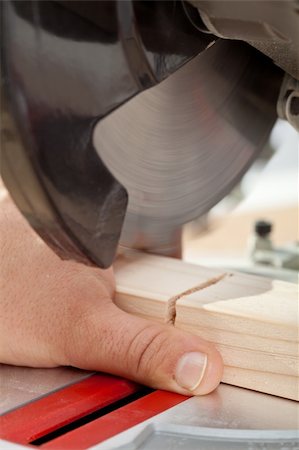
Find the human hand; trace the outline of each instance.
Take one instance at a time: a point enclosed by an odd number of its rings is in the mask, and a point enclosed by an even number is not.
[[[60,260],[33,231],[8,197],[1,201],[0,237],[1,245],[1,297],[0,362],[10,364],[37,367],[74,366],[79,368],[106,372],[128,378],[155,388],[165,389],[188,395],[206,394],[217,386],[222,376],[222,361],[220,355],[212,345],[195,336],[166,325],[157,324],[130,315],[117,308],[113,302],[114,283],[112,269],[104,270],[92,268],[73,262]]]

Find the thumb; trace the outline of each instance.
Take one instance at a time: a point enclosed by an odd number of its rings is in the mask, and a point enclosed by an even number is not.
[[[223,368],[221,357],[213,345],[198,337],[174,328],[169,325],[156,324],[144,319],[129,315],[115,306],[109,298],[84,315],[78,325],[68,348],[68,359],[67,364],[86,369],[106,372],[125,377],[140,383],[156,388],[168,390],[187,395],[200,395],[208,393],[215,389],[221,380]]]

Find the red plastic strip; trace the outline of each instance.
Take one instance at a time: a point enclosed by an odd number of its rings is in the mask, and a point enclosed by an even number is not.
[[[139,389],[138,385],[132,382],[120,378],[100,374],[102,375],[94,375],[82,381],[53,393],[0,417],[0,438],[17,443],[26,444],[47,434],[71,422],[125,397],[135,392]]]
[[[40,447],[44,449],[75,450],[81,450],[86,449],[103,441],[166,410],[184,401],[188,398],[180,395],[171,393],[164,391],[156,391],[91,422],[43,445]]]

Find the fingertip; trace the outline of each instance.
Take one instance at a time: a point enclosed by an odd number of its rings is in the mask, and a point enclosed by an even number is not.
[[[223,374],[223,361],[221,356],[219,352],[213,345],[207,353],[207,362],[205,370],[200,383],[192,392],[192,395],[205,395],[215,390],[221,381]]]
[[[204,395],[209,393],[216,389],[222,379],[223,371],[223,362],[220,354],[214,345],[194,336],[189,336],[189,343],[188,340],[188,334],[186,337],[186,349],[189,345],[190,350],[179,356],[175,368],[174,377],[175,385],[172,385],[171,389],[176,391],[176,392],[191,396],[198,395]]]

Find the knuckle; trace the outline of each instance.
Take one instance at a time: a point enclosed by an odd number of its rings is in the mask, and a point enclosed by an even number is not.
[[[169,332],[165,329],[156,325],[149,325],[136,334],[130,344],[128,351],[128,359],[130,365],[134,367],[136,376],[150,376],[156,369],[165,357],[166,357],[169,338]]]

